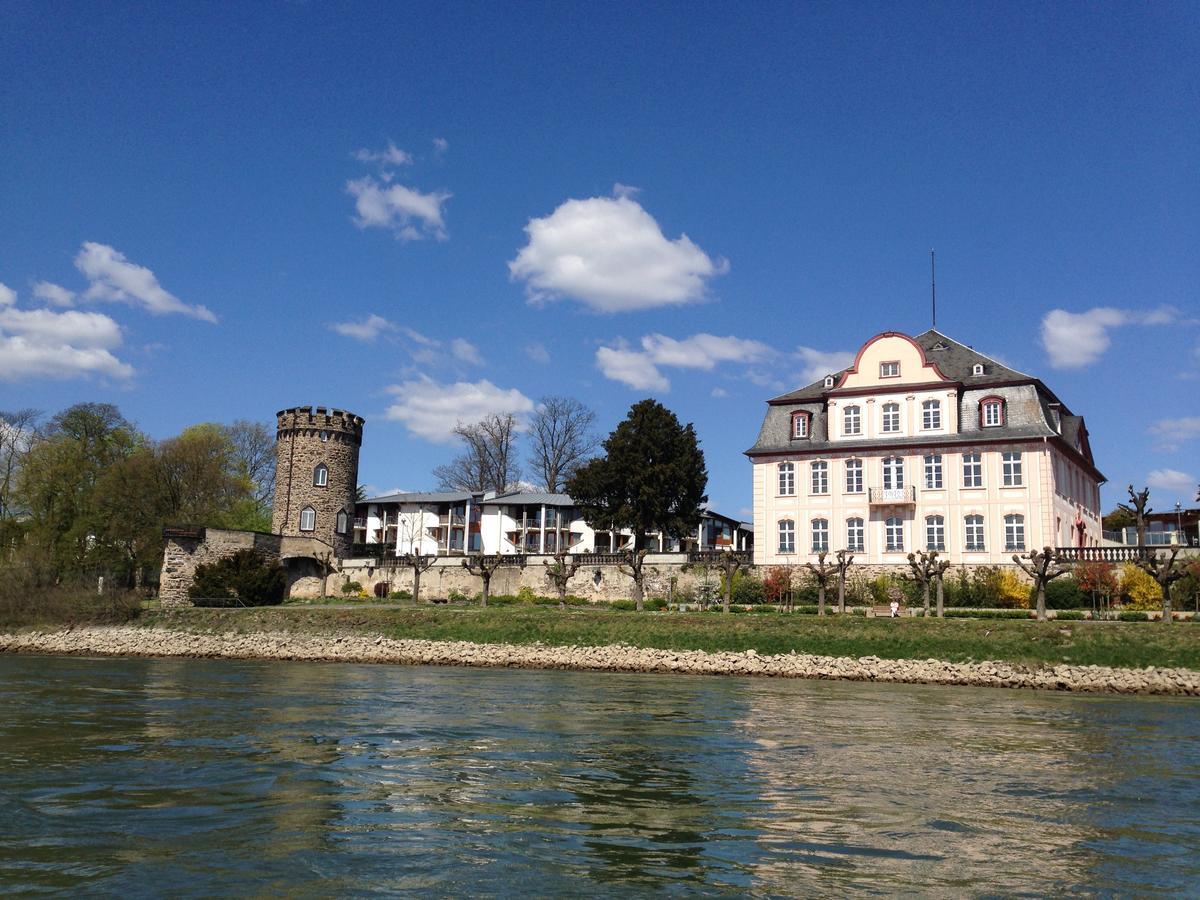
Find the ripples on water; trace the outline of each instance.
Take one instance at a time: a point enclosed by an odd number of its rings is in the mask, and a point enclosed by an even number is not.
[[[1190,893],[1200,881],[1200,707],[1189,701],[1072,696],[978,689],[797,681],[257,662],[0,657],[0,889],[172,895],[424,893],[466,895],[644,893],[879,894]]]

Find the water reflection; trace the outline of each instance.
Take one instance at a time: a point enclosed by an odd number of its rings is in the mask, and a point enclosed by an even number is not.
[[[855,892],[1046,893],[1050,891],[1187,892],[1200,873],[1191,851],[1200,835],[1194,810],[1200,807],[1199,719],[1194,703],[893,685],[224,661],[37,659],[0,657],[0,887],[208,895],[218,892],[312,894],[412,891],[483,894],[595,892],[822,894]]]

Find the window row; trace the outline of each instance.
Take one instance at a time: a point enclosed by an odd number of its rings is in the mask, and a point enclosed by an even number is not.
[[[984,519],[982,515],[972,514],[963,518],[964,550],[968,552],[986,552]],[[1005,552],[1025,550],[1025,524],[1023,514],[1004,515],[1004,548]],[[946,529],[944,515],[931,515],[924,519],[924,549],[946,551]],[[884,523],[885,552],[905,552],[905,520],[901,517],[888,517]],[[816,518],[810,521],[810,552],[817,553],[830,550],[830,522],[824,518]],[[865,526],[862,517],[853,517],[846,520],[845,549],[852,552],[865,552]],[[778,522],[778,554],[792,554],[796,553],[796,527],[793,519],[783,519]]]
[[[1006,405],[1003,397],[991,396],[979,401],[979,425],[984,428],[1004,426],[1006,420]],[[943,427],[942,405],[940,400],[931,399],[921,402],[920,431],[940,431]],[[842,407],[841,432],[843,437],[863,436],[863,414],[861,405],[854,404]],[[902,430],[900,404],[896,402],[886,402],[880,408],[880,434],[901,434]],[[812,412],[795,410],[792,414],[791,435],[793,439],[805,439],[810,436]]]
[[[303,532],[311,532],[316,530],[316,511],[312,506],[307,506],[301,510],[299,520],[299,530]],[[335,533],[344,534],[348,531],[349,517],[345,511],[339,511],[336,516]]]
[[[922,486],[926,489],[935,490],[944,488],[944,462],[942,454],[928,454],[922,457]],[[1001,478],[1003,487],[1023,487],[1022,453],[1018,452],[1002,452],[1001,457]],[[983,469],[981,452],[962,453],[962,487],[971,488],[983,487]],[[900,489],[905,487],[905,459],[901,457],[887,457],[882,460],[883,489]],[[819,460],[809,463],[809,493],[816,495],[828,494],[830,490],[830,465],[828,461]],[[849,459],[844,462],[844,492],[848,494],[864,493],[863,459]],[[794,496],[796,492],[796,462],[779,463],[777,471],[779,496]]]

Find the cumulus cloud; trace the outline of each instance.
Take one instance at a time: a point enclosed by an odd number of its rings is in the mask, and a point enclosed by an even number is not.
[[[95,299],[123,302],[139,306],[156,315],[177,313],[213,323],[217,321],[215,315],[203,305],[188,305],[163,288],[151,270],[130,261],[121,253],[110,246],[93,242],[85,242],[74,260],[76,267],[91,282],[83,295],[84,299]]]
[[[353,155],[356,160],[366,163],[374,162],[386,166],[395,166],[412,164],[412,155],[396,147],[394,143],[389,141],[387,147],[381,151],[374,151],[364,148],[357,150]]]
[[[849,367],[855,359],[855,353],[851,351],[823,351],[803,346],[797,346],[796,351],[802,366],[796,379],[803,384],[807,384],[823,378],[829,374],[835,374]]]
[[[368,343],[373,343],[382,335],[396,330],[396,326],[388,320],[375,314],[371,314],[361,321],[350,321],[335,323],[330,326],[334,331],[344,336]]]
[[[1146,483],[1149,487],[1175,494],[1189,494],[1197,488],[1198,480],[1194,475],[1173,469],[1166,468],[1153,470],[1147,476]]]
[[[641,350],[633,349],[624,341],[618,341],[615,346],[598,348],[595,362],[606,377],[624,383],[637,390],[668,391],[671,384],[659,367],[711,370],[719,363],[726,362],[754,363],[768,359],[775,355],[775,351],[761,342],[729,336],[720,336],[702,333],[680,340],[656,334],[644,336],[640,342]]]
[[[353,222],[361,229],[376,227],[390,230],[398,239],[407,241],[433,237],[439,240],[447,239],[442,206],[453,195],[443,191],[425,193],[402,185],[382,183],[371,176],[348,181],[346,191],[354,197],[356,214]]]
[[[38,281],[33,284],[32,291],[35,297],[57,306],[68,307],[72,305],[76,296],[75,292],[71,291],[56,284],[45,281]]]
[[[447,140],[439,137],[440,138],[434,138],[432,142],[435,150],[439,154],[444,154],[448,149],[449,145]]]
[[[1059,309],[1050,310],[1043,318],[1041,326],[1041,340],[1052,367],[1062,369],[1081,368],[1096,362],[1111,345],[1111,331],[1116,328],[1137,324],[1143,325],[1196,324],[1194,320],[1185,319],[1178,310],[1170,306],[1161,306],[1152,310],[1131,310],[1108,307],[1095,307],[1082,313],[1074,313]]]
[[[133,368],[119,359],[111,352],[123,342],[120,328],[114,320],[104,314],[76,311],[58,312],[46,309],[24,310],[16,308],[16,294],[4,285],[0,285],[0,380],[12,381],[38,377],[65,379],[96,374],[122,379],[133,376]]]
[[[517,389],[502,389],[486,379],[474,382],[439,383],[425,376],[387,388],[396,400],[385,412],[386,419],[401,421],[410,432],[435,443],[451,443],[455,438],[453,430],[459,423],[465,424],[478,422],[488,415],[510,413],[521,416],[534,411],[534,402]]]
[[[1168,451],[1178,450],[1180,445],[1184,442],[1200,437],[1200,416],[1159,419],[1149,427],[1149,432],[1157,437],[1161,448]]]
[[[525,281],[527,298],[535,304],[563,297],[575,299],[598,312],[618,312],[684,304],[703,298],[707,280],[728,270],[727,262],[713,260],[684,234],[672,241],[665,236],[656,220],[626,193],[615,198],[568,199],[548,216],[530,220],[525,229],[529,242],[508,265],[511,279]]]

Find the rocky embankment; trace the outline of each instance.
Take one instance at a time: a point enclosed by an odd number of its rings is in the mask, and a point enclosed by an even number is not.
[[[795,654],[762,656],[751,650],[740,652],[671,651],[620,645],[602,647],[488,644],[418,640],[397,640],[361,635],[297,635],[284,632],[240,633],[197,633],[138,627],[91,627],[64,631],[0,634],[0,652],[12,653],[333,661],[411,665],[439,665],[779,677],[906,683],[944,684],[1074,691],[1200,696],[1200,671],[1177,668],[1126,669],[1064,665],[1036,668],[998,662],[954,663],[932,660],[892,660],[875,657],[849,658]]]

